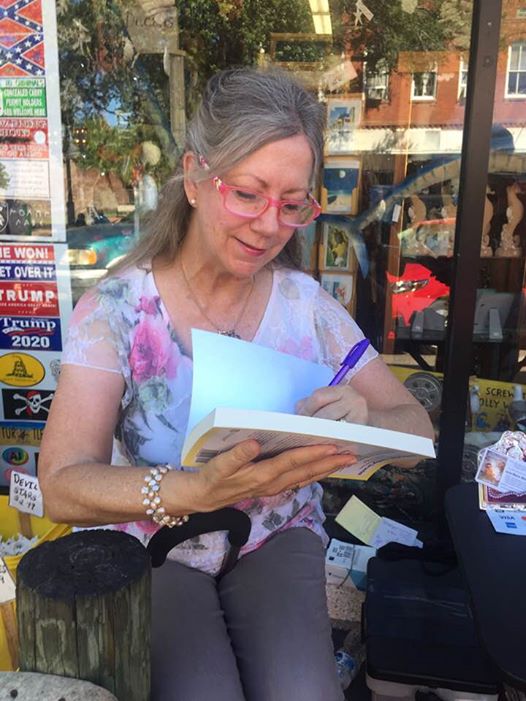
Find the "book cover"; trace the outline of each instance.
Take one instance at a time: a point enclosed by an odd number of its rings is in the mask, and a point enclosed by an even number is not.
[[[356,461],[332,475],[344,479],[366,480],[379,468],[395,459],[415,457],[435,457],[433,442],[428,438],[375,427],[279,412],[244,409],[217,408],[194,426],[187,434],[182,453],[182,466],[198,467],[244,440],[255,439],[261,444],[261,459],[272,457],[288,449],[310,445],[335,444],[342,453],[348,452]]]

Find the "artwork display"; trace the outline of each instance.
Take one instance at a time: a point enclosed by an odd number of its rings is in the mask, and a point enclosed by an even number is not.
[[[360,124],[362,113],[362,96],[355,97],[332,99],[327,100],[327,155],[343,154],[352,153],[356,146],[355,139],[355,130]]]
[[[314,221],[308,226],[302,229],[298,229],[297,235],[298,235],[300,242],[302,254],[302,268],[307,271],[311,272],[315,270],[317,257],[316,222]]]
[[[322,287],[334,298],[346,307],[349,305],[353,297],[353,289],[354,279],[353,275],[334,273],[322,273],[320,282]]]
[[[343,227],[336,224],[326,223],[323,228],[323,242],[321,250],[322,254],[320,264],[321,270],[349,270],[351,251],[351,246],[348,233]]]
[[[322,210],[327,213],[356,214],[358,210],[358,201],[360,170],[360,160],[347,158],[328,158],[325,162],[323,173],[322,202]]]

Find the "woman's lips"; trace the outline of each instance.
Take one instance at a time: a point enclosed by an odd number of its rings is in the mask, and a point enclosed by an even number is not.
[[[240,240],[241,239],[236,239],[241,246],[245,252],[252,256],[259,256],[263,255],[266,251],[263,249],[257,248],[246,243]]]

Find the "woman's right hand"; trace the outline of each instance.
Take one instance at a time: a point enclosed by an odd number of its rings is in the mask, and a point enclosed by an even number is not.
[[[201,501],[200,511],[211,511],[250,498],[274,496],[288,489],[301,487],[324,478],[339,469],[355,461],[354,456],[347,454],[337,454],[337,450],[334,446],[326,445],[311,446],[287,450],[275,457],[255,462],[260,452],[260,445],[254,440],[248,440],[239,444],[209,461],[196,475],[199,493],[196,498]]]

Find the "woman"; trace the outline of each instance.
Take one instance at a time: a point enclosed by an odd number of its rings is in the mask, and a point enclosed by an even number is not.
[[[337,368],[350,346],[363,336],[343,308],[297,268],[296,229],[311,222],[320,210],[310,191],[323,156],[323,110],[313,97],[283,74],[242,69],[223,71],[208,82],[200,108],[191,123],[180,168],[165,188],[150,232],[118,270],[81,299],[73,315],[59,383],[42,444],[39,471],[48,515],[53,519],[83,525],[114,524],[145,540],[163,523],[176,526],[189,514],[234,505],[246,511],[253,521],[250,538],[233,570],[215,582],[225,551],[225,533],[209,534],[171,550],[170,560],[153,574],[153,698],[157,700],[198,701],[206,699],[277,701],[298,697],[305,701],[342,699],[335,671],[324,585],[324,536],[320,480],[349,461],[327,445],[290,450],[275,458],[257,462],[258,444],[249,440],[209,462],[199,473],[178,470],[191,393],[191,327],[232,335]],[[370,348],[350,374],[348,384],[318,390],[297,407],[301,413],[360,422],[432,435],[426,414]],[[168,462],[170,470],[155,467]]]

